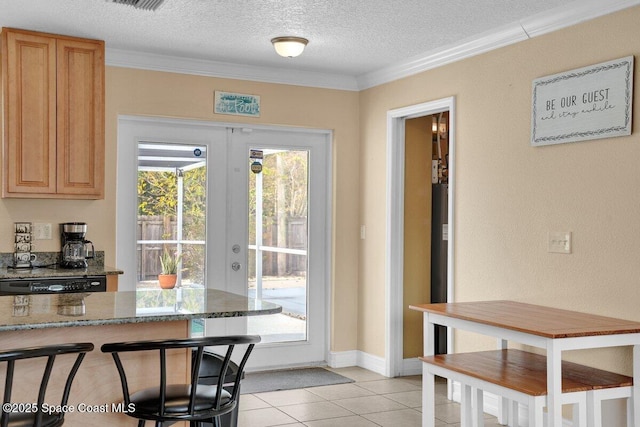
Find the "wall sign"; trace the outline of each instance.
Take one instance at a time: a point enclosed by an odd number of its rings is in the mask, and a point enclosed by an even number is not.
[[[633,74],[634,56],[623,58],[533,80],[531,145],[536,146],[631,135]]]
[[[260,116],[260,96],[225,92],[215,91],[214,100],[214,112],[218,114],[239,115],[243,116],[258,117]]]

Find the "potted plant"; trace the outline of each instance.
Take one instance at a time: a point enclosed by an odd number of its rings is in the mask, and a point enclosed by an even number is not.
[[[159,284],[162,289],[171,289],[175,286],[177,279],[177,275],[178,267],[182,257],[182,255],[173,254],[166,250],[160,257],[161,269],[161,274],[158,275]]]

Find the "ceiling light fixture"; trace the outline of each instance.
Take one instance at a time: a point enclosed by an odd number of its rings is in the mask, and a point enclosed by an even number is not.
[[[287,36],[283,37],[277,37],[272,39],[271,41],[276,51],[280,56],[287,57],[291,58],[299,56],[303,51],[305,47],[308,43],[307,39],[299,37]]]

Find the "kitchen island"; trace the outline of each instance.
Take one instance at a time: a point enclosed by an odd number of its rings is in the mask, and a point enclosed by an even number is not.
[[[191,335],[191,321],[196,319],[236,317],[280,313],[281,307],[271,303],[217,290],[197,288],[187,289],[178,288],[171,290],[160,290],[129,292],[110,292],[0,296],[0,348],[6,349],[74,342],[92,342],[96,349],[87,355],[72,386],[69,405],[76,410],[67,412],[65,426],[94,426],[136,425],[133,419],[113,409],[111,405],[122,401],[122,390],[112,357],[99,351],[103,343],[149,339],[183,338]],[[134,390],[150,385],[159,374],[155,362],[157,355],[129,354],[123,360],[126,366],[132,366],[130,387]],[[32,392],[40,380],[42,369],[38,362],[29,361],[16,367],[16,378],[21,379],[15,383],[13,402],[29,402],[34,399]],[[183,351],[177,351],[168,355],[171,367],[168,380],[172,382],[188,382],[187,368],[190,362],[190,354]],[[59,358],[51,380],[53,384],[63,382],[66,376],[65,367],[72,363],[71,359]],[[59,394],[47,395],[46,403],[59,405]],[[4,373],[2,369],[0,381],[3,381]],[[97,409],[88,413],[87,408]]]

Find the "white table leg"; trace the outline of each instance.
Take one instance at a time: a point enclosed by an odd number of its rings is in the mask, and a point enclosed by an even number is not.
[[[434,427],[435,423],[435,376],[428,371],[428,367],[423,362],[423,373],[422,410],[422,427]],[[423,349],[425,357],[434,355],[435,349],[434,341],[435,329],[434,324],[429,322],[429,313],[425,312],[423,318],[424,338]]]
[[[547,350],[547,386],[548,390],[547,399],[548,412],[549,422],[548,427],[562,427],[562,406],[561,359],[562,353],[552,340],[550,339]]]

